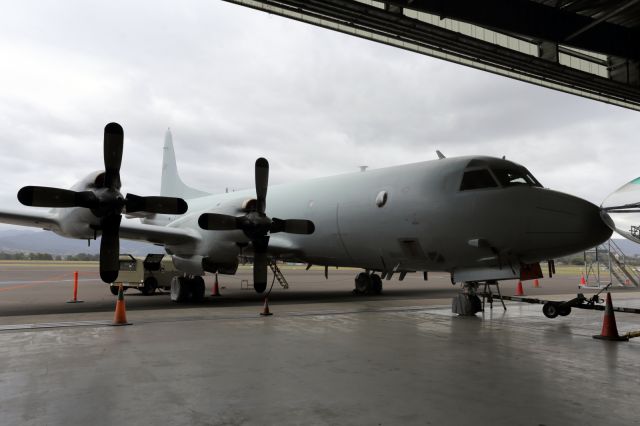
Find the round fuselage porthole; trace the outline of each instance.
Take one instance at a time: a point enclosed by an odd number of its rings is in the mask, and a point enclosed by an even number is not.
[[[380,191],[377,196],[376,199],[376,204],[378,208],[382,207],[386,204],[388,197],[388,195],[386,191]]]

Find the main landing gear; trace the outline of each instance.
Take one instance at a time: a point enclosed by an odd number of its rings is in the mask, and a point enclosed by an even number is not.
[[[355,295],[356,294],[364,295],[368,294],[372,294],[379,295],[382,291],[382,280],[380,276],[374,273],[362,272],[356,275],[355,282],[355,287],[353,291]]]
[[[205,291],[205,286],[204,279],[200,276],[182,276],[180,277],[174,277],[171,282],[171,293],[170,297],[172,301],[180,303],[180,302],[184,302],[190,299],[194,301],[201,301],[204,299]]]

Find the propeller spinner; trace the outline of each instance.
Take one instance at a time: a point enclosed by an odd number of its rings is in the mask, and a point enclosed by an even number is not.
[[[104,133],[104,186],[92,191],[75,191],[50,187],[30,186],[23,187],[17,194],[19,202],[27,206],[60,208],[77,207],[89,208],[94,215],[100,219],[100,229],[102,233],[102,238],[100,246],[100,276],[103,281],[109,283],[113,282],[117,279],[119,267],[119,235],[121,215],[124,211],[129,212],[143,211],[151,213],[170,214],[184,214],[188,208],[187,203],[182,198],[164,197],[143,197],[128,193],[124,198],[120,191],[121,184],[120,177],[120,172],[123,150],[123,129],[118,123],[110,123],[105,126]]]
[[[227,230],[242,230],[251,241],[254,252],[254,266],[253,270],[254,288],[258,293],[264,292],[267,287],[268,261],[267,253],[270,234],[281,232],[297,234],[311,234],[316,230],[312,221],[301,219],[286,219],[270,218],[265,214],[266,208],[266,198],[268,185],[269,163],[265,158],[257,158],[255,165],[256,209],[243,216],[237,217],[223,214],[207,213],[201,215],[198,222],[201,229],[222,231]]]

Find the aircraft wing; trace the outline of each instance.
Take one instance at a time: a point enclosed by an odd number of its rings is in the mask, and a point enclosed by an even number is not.
[[[200,235],[196,230],[155,225],[136,223],[130,223],[123,221],[120,227],[120,237],[127,239],[147,241],[159,245],[180,245],[197,244],[201,239]]]
[[[58,216],[48,211],[32,211],[10,210],[2,210],[0,213],[0,222],[9,224],[40,228],[48,230],[60,230],[60,226],[58,220]]]
[[[178,228],[154,225],[135,223],[129,223],[123,221],[120,228],[120,236],[127,239],[148,241],[155,244],[166,245],[180,245],[197,244],[200,240],[200,236],[198,232],[190,229]],[[22,226],[41,228],[46,230],[57,231],[61,231],[60,222],[60,217],[48,211],[0,210],[0,223],[4,223]]]

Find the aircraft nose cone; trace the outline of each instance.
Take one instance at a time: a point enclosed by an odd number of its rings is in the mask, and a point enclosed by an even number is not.
[[[580,252],[600,244],[608,240],[612,233],[611,220],[606,213],[602,214],[599,207],[585,200],[558,192],[548,191],[533,201],[535,207],[531,212],[530,219],[525,232],[534,243],[541,249],[548,250],[549,258],[553,258]]]

